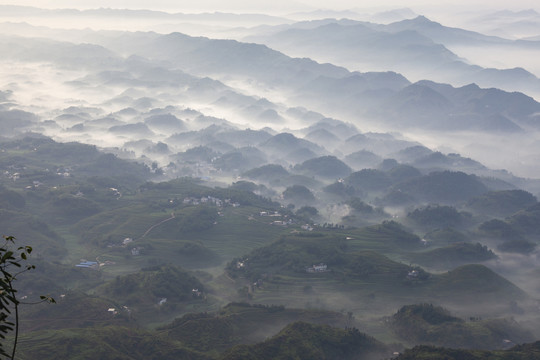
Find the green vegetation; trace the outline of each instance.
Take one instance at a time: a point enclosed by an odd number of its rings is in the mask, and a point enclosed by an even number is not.
[[[294,170],[309,176],[319,176],[323,178],[335,179],[348,176],[351,172],[351,168],[341,161],[334,156],[325,156],[307,160],[301,164],[295,166]]]
[[[267,182],[286,177],[289,175],[288,171],[283,168],[283,166],[274,164],[269,164],[257,168],[251,169],[245,172],[242,176],[252,179],[265,181]]]
[[[521,239],[522,237],[520,233],[511,225],[507,222],[498,219],[494,219],[485,222],[480,225],[478,229],[481,233],[483,235],[498,239],[510,239],[514,238]]]
[[[208,186],[204,181],[185,177],[161,182],[150,181],[158,169],[104,154],[94,147],[75,143],[59,144],[47,138],[29,138],[3,143],[0,158],[0,224],[33,247],[39,271],[27,273],[18,284],[18,294],[25,297],[47,292],[59,300],[53,308],[42,304],[23,309],[21,358],[102,358],[133,359],[310,358],[349,359],[366,356],[389,357],[387,346],[352,328],[356,326],[388,343],[403,341],[410,346],[421,342],[446,346],[495,347],[502,335],[513,341],[530,341],[514,321],[497,319],[462,321],[436,307],[418,312],[403,310],[397,333],[380,320],[406,304],[427,300],[451,307],[482,305],[480,317],[498,316],[512,307],[528,313],[528,295],[505,279],[484,266],[470,264],[494,258],[494,253],[476,240],[506,251],[531,252],[537,229],[536,204],[515,213],[509,219],[485,221],[476,231],[468,231],[471,215],[450,206],[434,204],[423,208],[415,199],[431,198],[454,204],[438,196],[450,190],[464,193],[474,188],[477,177],[447,172],[421,176],[416,168],[387,159],[381,166],[384,170],[366,169],[352,174],[327,187],[320,180],[338,176],[337,158],[325,156],[305,162],[294,170],[303,174],[291,175],[280,165],[261,165],[255,159],[262,154],[246,148],[229,152],[217,162],[235,176],[240,173],[266,185],[241,180],[225,188]],[[393,221],[381,221],[391,216],[374,206],[390,199],[411,204],[408,217],[400,223],[402,206]],[[217,156],[211,149],[202,147],[177,155],[188,164]],[[527,203],[528,193],[500,192],[486,194],[489,199],[516,197],[516,204]],[[461,266],[446,273],[432,274],[413,264],[444,270]],[[438,177],[462,179],[455,189]],[[426,184],[426,197],[414,186],[410,179]],[[254,192],[285,201],[281,205]],[[428,232],[423,241],[412,229]],[[479,210],[478,218],[485,220],[487,211]],[[282,200],[277,192],[286,187]]]
[[[190,162],[209,162],[220,154],[216,152],[212,149],[206,146],[199,146],[187,150],[184,152],[176,155],[177,160],[181,161]]]
[[[315,198],[311,191],[305,186],[301,185],[294,185],[287,188],[283,193],[283,197],[285,200],[301,202],[314,202]]]
[[[0,186],[0,208],[8,210],[19,210],[25,207],[26,203],[25,199],[22,195],[15,191],[9,190],[2,186]]]
[[[252,147],[235,150],[224,154],[213,161],[213,165],[218,169],[225,171],[245,171],[265,162],[266,156],[259,149]]]
[[[412,196],[404,192],[399,189],[394,189],[387,192],[384,196],[375,199],[377,204],[381,206],[403,206],[412,204],[416,203],[416,199]]]
[[[444,274],[438,275],[436,284],[433,290],[438,291],[441,296],[445,296],[453,292],[461,292],[462,299],[477,300],[481,297],[489,298],[496,303],[502,301],[513,299],[523,299],[525,295],[523,291],[506,279],[502,277],[483,265],[475,264],[471,264],[461,266]]]
[[[254,344],[264,340],[292,322],[301,321],[319,324],[331,324],[335,326],[341,326],[346,323],[345,316],[339,313],[321,310],[288,309],[282,306],[251,305],[246,303],[231,303],[222,308],[215,314],[202,313],[185,315],[158,329],[168,339],[181,341],[190,348],[212,354],[217,354],[238,344]]]
[[[349,185],[345,185],[344,182],[336,182],[334,183],[326,186],[322,189],[325,193],[337,196],[344,198],[347,198],[354,195],[357,192],[354,187],[353,187]]]
[[[94,287],[103,281],[103,273],[98,271],[85,271],[75,267],[71,264],[62,264],[58,262],[50,262],[42,258],[33,258],[32,263],[40,270],[26,273],[23,280],[19,285],[19,289],[21,293],[30,294],[34,292],[43,293],[52,293],[59,294],[68,289],[82,289],[86,290]]]
[[[394,262],[383,256],[371,251],[353,252],[347,252],[347,243],[344,238],[337,236],[325,235],[321,233],[301,233],[290,236],[284,236],[279,240],[266,247],[259,248],[241,258],[235,259],[227,265],[227,270],[231,276],[244,276],[254,281],[272,274],[286,274],[304,277],[309,277],[308,268],[321,263],[327,265],[326,276],[337,277],[363,278],[376,274],[389,276],[395,278],[404,278],[407,273],[407,266]]]
[[[21,324],[22,330],[26,332],[42,330],[78,328],[113,325],[132,326],[136,325],[135,319],[127,309],[123,308],[122,304],[100,297],[76,291],[64,290],[62,291],[56,291],[52,294],[57,302],[53,305],[44,304],[28,306],[23,308]],[[110,313],[107,309],[115,309],[116,313],[112,311]]]
[[[237,181],[239,182],[234,182],[230,187],[236,190],[250,191],[252,192],[257,190],[258,189],[258,185],[252,182],[248,181]]]
[[[397,183],[416,178],[420,177],[422,175],[420,171],[412,166],[408,165],[400,164],[393,167],[387,171],[388,175],[393,183]]]
[[[154,231],[152,236],[157,237],[161,237],[178,238],[184,234],[204,231],[211,228],[216,220],[218,219],[218,214],[215,207],[205,206],[197,206],[195,207],[188,207],[178,212],[178,214],[175,213],[175,218],[170,221],[168,221]]]
[[[371,226],[363,229],[364,236],[373,238],[372,239],[387,243],[387,245],[396,246],[410,249],[419,247],[422,243],[419,237],[411,232],[398,222],[392,220],[390,221],[384,221],[380,224]]]
[[[449,269],[459,265],[481,262],[497,258],[497,256],[490,250],[486,246],[479,243],[474,244],[461,242],[462,243],[455,243],[448,246],[413,254],[412,259],[421,265],[440,270],[445,269]]]
[[[192,275],[183,270],[173,266],[156,266],[141,269],[141,271],[136,273],[123,276],[118,276],[113,280],[106,283],[98,288],[97,292],[105,297],[113,299],[117,302],[130,306],[135,306],[139,308],[145,305],[158,304],[165,297],[167,306],[171,304],[176,304],[190,300],[202,300],[204,297],[204,287],[202,283]],[[193,292],[194,288],[199,292]]]
[[[424,176],[406,181],[396,186],[401,190],[417,199],[434,203],[440,203],[453,204],[470,199],[472,197],[480,195],[488,191],[486,187],[475,175],[468,175],[462,172],[442,171],[444,172],[434,172]]]
[[[61,258],[66,255],[66,251],[64,247],[65,240],[55,232],[45,223],[41,221],[37,218],[25,212],[4,210],[0,209],[0,228],[7,229],[16,233],[18,238],[25,239],[25,242],[34,249],[34,253],[52,260],[56,260]]]
[[[196,351],[186,349],[181,343],[160,338],[154,333],[140,329],[136,329],[129,327],[108,326],[104,327],[94,327],[71,329],[65,329],[53,331],[43,331],[29,334],[22,337],[21,342],[24,346],[19,358],[23,360],[40,359],[70,359],[81,360],[85,359],[122,360],[134,359],[141,360],[145,359],[166,360],[171,359],[210,360],[211,358]]]
[[[441,229],[437,229],[429,232],[423,237],[427,240],[436,244],[449,244],[461,242],[469,242],[469,237],[462,233],[454,229],[450,228],[443,228]]]
[[[449,347],[468,348],[497,349],[504,345],[504,340],[509,339],[515,342],[531,341],[532,337],[530,333],[522,328],[514,320],[500,319],[476,320],[468,322],[453,316],[446,310],[441,307],[430,304],[404,305],[392,318],[392,329],[403,339],[412,343],[421,343]]]
[[[524,234],[531,236],[536,236],[540,235],[540,203],[538,203],[524,210],[518,212],[512,216],[508,219],[508,223],[512,226],[517,229]]]
[[[354,197],[347,201],[347,204],[356,211],[360,213],[367,214],[371,214],[374,212],[374,208],[360,199],[356,197]]]
[[[30,246],[21,246],[15,247],[15,238],[12,236],[3,236],[4,241],[0,248],[0,352],[0,356],[8,357],[13,360],[15,356],[19,339],[19,332],[21,327],[20,312],[21,300],[28,297],[21,295],[18,286],[18,276],[36,268],[35,265],[25,264],[33,250]],[[56,301],[49,296],[40,295],[39,300],[34,304],[39,304],[43,302],[53,303]],[[12,342],[10,351],[4,346],[6,343],[6,335],[13,333],[13,339],[8,339]]]
[[[21,139],[5,141],[1,144],[3,148],[14,150],[0,153],[0,166],[5,167],[11,166],[12,171],[18,174],[19,182],[25,186],[30,185],[34,181],[38,181],[43,184],[62,184],[71,183],[79,177],[99,176],[103,178],[109,178],[116,184],[120,183],[128,187],[134,187],[152,176],[150,170],[146,165],[120,159],[111,154],[102,154],[95,146],[76,143],[58,143],[49,138],[42,136],[28,136]]]
[[[368,358],[376,356],[383,356],[389,353],[385,346],[379,342],[355,329],[338,329],[327,326],[296,322],[288,326],[272,338],[260,344],[249,346],[237,346],[225,353],[223,359],[302,359],[326,359],[330,360]]]
[[[350,174],[345,180],[345,184],[354,188],[357,193],[361,194],[365,192],[381,191],[385,189],[391,185],[391,181],[387,174],[383,171],[372,169],[364,169],[357,172]]]
[[[480,196],[475,197],[469,200],[467,204],[470,209],[483,214],[489,214],[495,216],[507,216],[526,208],[536,204],[537,200],[533,195],[528,192],[521,190],[507,190],[503,191],[494,191],[486,193]]]
[[[311,219],[315,217],[319,214],[317,208],[310,206],[303,206],[297,210],[295,214],[299,217],[305,219],[306,221],[310,221]]]
[[[411,221],[412,223],[425,229],[449,228],[463,226],[470,217],[470,214],[459,212],[453,207],[447,206],[428,206],[423,208],[417,209],[407,214],[407,219]]]
[[[538,246],[525,238],[526,231],[517,231],[520,230],[525,230],[520,227],[519,221],[524,221],[524,218],[528,218],[528,215],[518,215],[519,220],[516,222],[511,218],[507,221],[495,219],[482,223],[478,229],[479,234],[484,237],[494,239],[499,241],[499,245],[497,247],[500,251],[507,252],[511,252],[525,254],[529,254]]]
[[[540,359],[540,342],[534,342],[536,343],[526,344],[515,346],[508,350],[502,351],[465,350],[461,349],[456,349],[440,348],[429,346],[417,346],[412,349],[407,350],[402,354],[398,356],[395,360],[536,360]]]

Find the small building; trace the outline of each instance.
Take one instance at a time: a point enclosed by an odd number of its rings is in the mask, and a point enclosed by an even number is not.
[[[309,273],[325,272],[328,271],[327,266],[326,264],[322,263],[321,263],[317,265],[312,265],[312,266],[307,268],[306,271]]]
[[[99,267],[99,266],[98,262],[92,261],[81,260],[81,262],[74,266],[81,268],[85,268],[98,269]]]

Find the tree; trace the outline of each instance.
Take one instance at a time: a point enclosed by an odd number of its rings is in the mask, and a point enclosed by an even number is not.
[[[17,297],[17,291],[14,285],[17,276],[27,271],[34,269],[34,265],[23,265],[32,251],[31,246],[22,246],[12,250],[15,238],[12,236],[3,236],[4,240],[4,244],[0,247],[0,341],[0,356],[4,356],[14,360],[17,345],[19,328],[19,306],[21,303]],[[13,345],[10,354],[4,347],[4,340],[7,334],[12,331],[14,332]],[[55,303],[54,299],[48,296],[40,296],[40,302],[46,302]]]

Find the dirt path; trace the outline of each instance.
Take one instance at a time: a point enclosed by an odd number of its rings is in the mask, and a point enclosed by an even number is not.
[[[171,217],[164,220],[158,223],[153,225],[148,229],[147,230],[139,239],[141,239],[145,237],[148,233],[156,227],[159,226],[168,221],[175,219],[175,214],[173,213],[175,212],[171,213]]]
[[[137,240],[143,239],[148,233],[158,226],[159,226],[168,221],[175,219],[175,216],[174,211],[169,218],[163,220],[158,223],[155,224],[148,228],[144,234],[139,238]],[[97,256],[96,255],[96,260],[99,264],[100,262],[99,257],[107,254],[102,254]]]

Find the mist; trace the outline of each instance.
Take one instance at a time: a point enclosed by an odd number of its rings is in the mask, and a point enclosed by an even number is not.
[[[377,6],[361,6],[356,2],[218,2],[209,0],[187,5],[169,1],[25,1],[0,3],[0,158],[0,209],[5,216],[4,226],[19,232],[35,246],[44,272],[68,274],[45,283],[62,299],[80,294],[100,320],[93,325],[136,326],[152,340],[156,329],[191,351],[218,358],[238,345],[248,346],[268,340],[293,321],[332,325],[347,333],[354,327],[376,338],[385,355],[421,344],[461,348],[502,349],[538,338],[538,301],[540,162],[540,15],[533,1],[475,3],[380,2]],[[439,335],[436,339],[407,337],[396,325],[409,306],[432,306],[444,324],[421,324]],[[60,331],[83,324],[95,314],[81,314],[80,324],[64,318],[49,329],[41,319],[55,316],[39,308],[25,332],[32,339],[34,330]],[[178,332],[188,323],[194,334],[229,337],[221,344],[208,340],[204,346]],[[32,278],[20,293],[34,294]],[[69,302],[60,303],[60,312],[74,309]],[[460,338],[444,331],[472,334]],[[490,334],[482,339],[475,328]],[[425,321],[410,317],[411,324]]]

